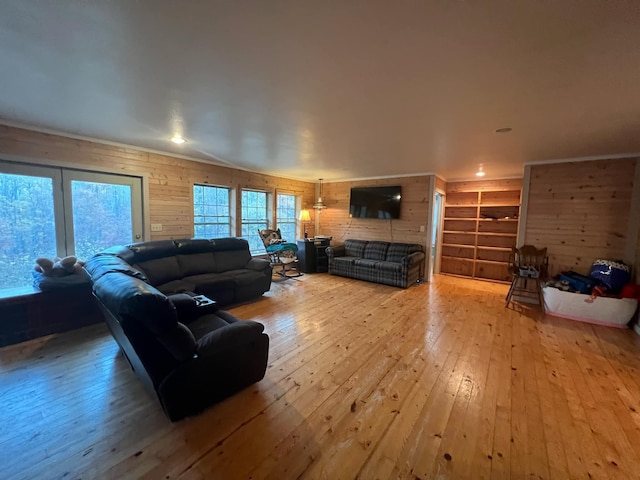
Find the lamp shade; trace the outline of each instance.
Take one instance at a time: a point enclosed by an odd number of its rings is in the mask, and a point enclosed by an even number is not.
[[[304,209],[300,210],[299,219],[299,220],[304,222],[306,221],[310,221],[311,219],[309,210]]]

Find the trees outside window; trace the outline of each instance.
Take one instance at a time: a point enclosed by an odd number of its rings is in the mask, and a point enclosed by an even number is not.
[[[276,215],[276,227],[280,229],[283,238],[290,242],[295,243],[297,236],[296,198],[294,195],[282,194],[277,194]]]
[[[265,253],[264,245],[259,235],[259,230],[269,228],[268,211],[268,196],[267,192],[248,190],[242,190],[241,195],[241,210],[242,214],[241,223],[241,237],[246,239],[249,243],[251,253],[254,255]]]
[[[194,236],[206,238],[220,238],[232,236],[231,227],[231,188],[203,185],[194,185],[193,193],[194,201]]]
[[[142,240],[142,180],[138,177],[133,177],[0,162],[0,289],[28,286],[32,283],[32,272],[35,258],[74,255],[84,261],[106,247]]]

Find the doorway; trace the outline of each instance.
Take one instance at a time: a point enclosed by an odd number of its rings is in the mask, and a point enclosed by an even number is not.
[[[430,258],[429,264],[430,266],[429,279],[434,274],[440,272],[440,245],[441,231],[444,196],[442,193],[436,192],[434,196],[434,206],[432,218],[431,233],[432,231]]]

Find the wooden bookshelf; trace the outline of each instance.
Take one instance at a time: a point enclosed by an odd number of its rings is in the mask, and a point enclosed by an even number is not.
[[[447,186],[444,214],[440,270],[443,273],[493,281],[509,281],[508,264],[511,248],[516,246],[516,240],[520,210],[521,180],[497,180],[474,182],[450,182]]]

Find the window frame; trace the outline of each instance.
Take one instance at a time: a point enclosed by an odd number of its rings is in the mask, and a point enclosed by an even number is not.
[[[300,226],[298,220],[300,208],[300,197],[294,193],[283,191],[276,191],[274,197],[275,201],[274,214],[274,225],[282,230],[281,228],[281,224],[289,225],[289,224],[293,225],[293,238],[287,238],[284,234],[283,236],[288,242],[295,243],[298,238]],[[294,203],[292,221],[281,222],[279,218],[280,202],[280,196],[292,197]]]
[[[228,237],[233,237],[235,232],[235,204],[234,199],[235,197],[233,188],[228,186],[222,185],[199,183],[195,182],[192,187],[191,191],[192,197],[193,219],[193,235],[196,236],[196,225],[220,225],[224,223],[196,223],[196,214],[195,210],[196,206],[195,191],[195,187],[207,187],[226,190],[228,197],[228,205],[229,213],[228,217],[229,221],[228,226]]]
[[[247,187],[240,189],[239,194],[240,208],[238,209],[240,217],[238,223],[239,228],[238,237],[246,239],[249,243],[250,251],[252,256],[265,255],[266,253],[263,245],[258,233],[262,226],[267,229],[272,228],[273,222],[273,196],[272,192],[263,189]],[[245,203],[243,197],[245,192],[253,192],[265,195],[265,216],[256,221],[245,222],[243,210],[245,206]],[[243,230],[245,225],[253,225],[257,227],[255,234],[250,234],[251,237],[255,237],[260,240],[260,244],[256,250],[251,250],[251,240],[243,235]]]

